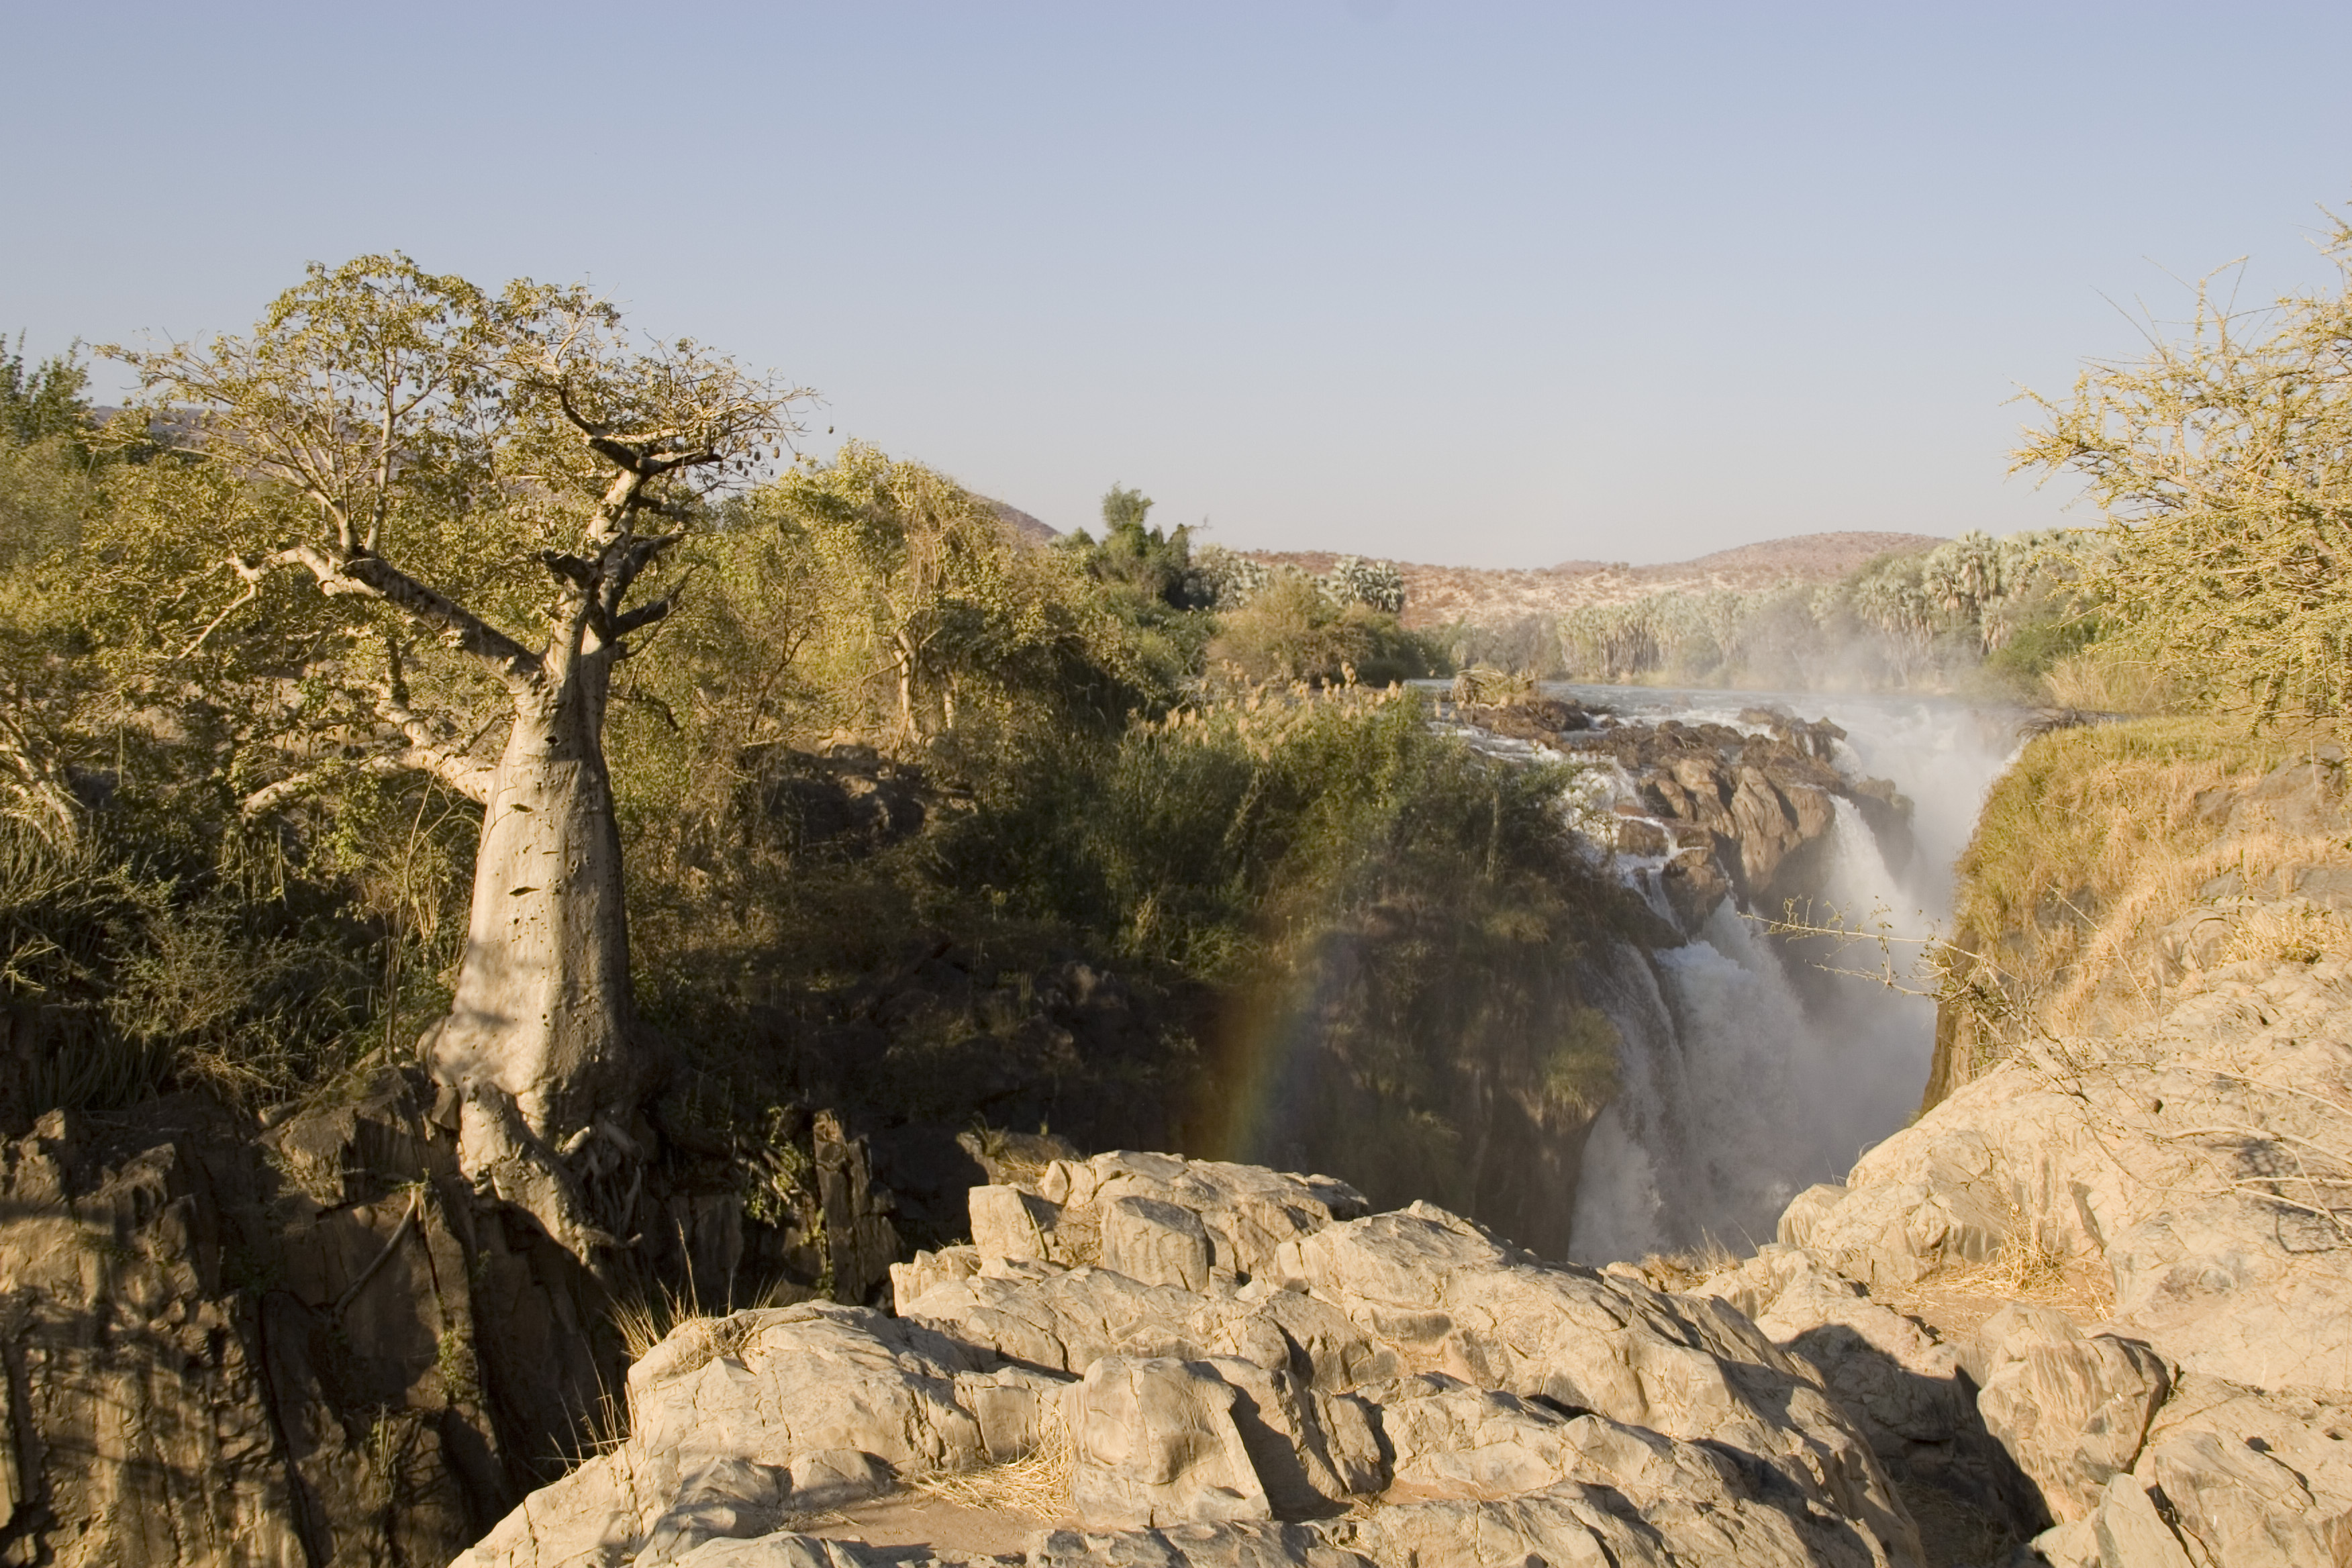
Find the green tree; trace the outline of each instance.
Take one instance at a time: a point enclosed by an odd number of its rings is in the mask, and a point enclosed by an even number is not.
[[[902,743],[915,746],[957,731],[975,703],[1000,709],[1017,700],[1051,703],[1057,695],[1128,705],[1108,689],[1138,675],[1121,637],[1064,552],[1025,549],[1014,542],[988,502],[919,464],[892,459],[869,445],[852,441],[828,465],[794,469],[759,494],[751,510],[769,524],[805,537],[822,566],[839,680],[849,689],[881,683],[892,728]]]
[[[22,447],[56,437],[85,449],[92,428],[92,410],[87,399],[88,372],[80,360],[79,342],[65,354],[53,356],[28,369],[23,355],[24,338],[21,332],[13,350],[0,341],[0,437]]]
[[[2020,468],[2078,476],[2105,521],[2105,550],[2078,552],[2086,588],[2102,607],[2106,634],[2127,657],[2165,671],[2186,695],[2246,708],[2256,716],[2342,716],[2352,702],[2352,226],[2337,219],[2324,248],[2338,271],[2336,289],[2285,297],[2265,310],[2231,311],[2202,284],[2183,335],[2151,334],[2151,351],[2138,361],[2088,364],[2067,400],[2032,395],[2043,418],[2014,455]]]
[[[1106,532],[1100,542],[1080,529],[1062,542],[1065,549],[1078,554],[1091,577],[1113,588],[1130,617],[1150,624],[1165,623],[1156,606],[1181,611],[1207,607],[1215,596],[1193,562],[1189,528],[1180,526],[1171,532],[1147,526],[1146,518],[1154,502],[1139,490],[1114,485],[1103,497],[1101,508]]]
[[[1138,489],[1122,486],[1115,482],[1101,499],[1100,509],[1103,522],[1107,530],[1114,533],[1126,529],[1142,530],[1149,513],[1155,502]]]
[[[249,335],[147,352],[114,349],[164,407],[194,412],[193,446],[213,508],[129,508],[146,521],[134,558],[177,584],[173,613],[203,616],[184,639],[166,614],[152,645],[191,675],[228,667],[280,675],[299,691],[273,771],[244,802],[249,816],[283,808],[340,770],[417,769],[482,807],[471,915],[450,1009],[421,1046],[458,1110],[463,1167],[585,1260],[609,1240],[591,1193],[638,1147],[625,1131],[659,1068],[658,1051],[634,1017],[617,827],[602,740],[615,665],[677,605],[676,594],[633,604],[634,593],[719,488],[743,480],[786,435],[796,394],[687,341],[636,351],[623,342],[617,312],[578,288],[516,281],[496,295],[394,255],[320,267],[275,301]],[[395,557],[428,563],[436,584]]]

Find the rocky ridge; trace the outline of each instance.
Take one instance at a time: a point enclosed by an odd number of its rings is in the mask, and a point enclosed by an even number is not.
[[[920,1255],[893,1272],[898,1315],[817,1303],[684,1324],[630,1371],[630,1436],[526,1501],[459,1562],[467,1568],[548,1568],[555,1563],[722,1565],[963,1563],[1343,1565],[1525,1563],[1913,1564],[1922,1561],[1916,1530],[1864,1434],[1832,1399],[1817,1366],[1775,1344],[1719,1295],[1670,1295],[1633,1277],[1544,1263],[1425,1204],[1375,1215],[1341,1183],[1162,1155],[1116,1153],[1051,1163],[1027,1185],[974,1189],[971,1245]],[[1053,1483],[1029,1540],[1013,1552],[960,1546],[945,1512],[900,1545],[859,1540],[860,1507],[959,1475],[986,1477],[1027,1467]]]
[[[1830,584],[1881,554],[1927,550],[1945,542],[1940,537],[1894,531],[1848,531],[1799,535],[1720,551],[1684,562],[1643,565],[1579,560],[1537,569],[1471,568],[1396,563],[1406,588],[1405,626],[1422,630],[1465,623],[1492,626],[1530,616],[1549,620],[1582,605],[1627,603],[1650,594],[1721,590],[1755,591],[1791,582]],[[1329,571],[1338,555],[1328,552],[1248,552],[1255,559],[1318,574]]]

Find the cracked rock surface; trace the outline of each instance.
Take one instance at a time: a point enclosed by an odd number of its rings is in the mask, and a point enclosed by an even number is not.
[[[974,1246],[919,1256],[896,1271],[898,1314],[817,1303],[683,1324],[630,1373],[631,1436],[527,1500],[459,1561],[468,1568],[677,1563],[700,1568],[835,1568],[879,1562],[1417,1568],[1436,1564],[1824,1564],[1906,1568],[1921,1561],[1917,1534],[1864,1433],[1840,1408],[1812,1363],[1781,1349],[1720,1296],[1669,1296],[1629,1277],[1542,1262],[1425,1204],[1376,1215],[1339,1182],[1166,1156],[1118,1153],[1052,1163],[1031,1184],[974,1190]],[[1017,1472],[1053,1489],[1021,1552],[961,1549],[943,1527],[915,1545],[861,1542],[819,1521],[862,1499],[924,1499],[909,1486],[935,1477]]]

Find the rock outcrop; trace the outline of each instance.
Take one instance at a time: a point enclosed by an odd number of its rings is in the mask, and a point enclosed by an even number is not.
[[[396,1072],[262,1127],[204,1100],[181,1095],[101,1118],[52,1111],[0,1157],[0,1563],[152,1568],[446,1563],[593,1436],[604,1390],[625,1373],[611,1293],[521,1216],[473,1193],[413,1080]],[[821,1113],[807,1129],[806,1173],[783,1226],[748,1222],[741,1191],[698,1188],[678,1152],[637,1194],[647,1265],[716,1294],[731,1273],[824,1269],[861,1295],[882,1283],[898,1249],[857,1143]]]
[[[1744,1310],[1783,1351],[1807,1360],[1895,1479],[1939,1486],[2033,1539],[2038,1560],[2069,1568],[2352,1563],[2352,969],[2340,963],[2262,960],[2210,968],[2156,1020],[2105,1037],[2039,1040],[1956,1092],[1860,1160],[1843,1185],[1811,1188],[1783,1214],[1780,1242],[1694,1288]],[[2011,1304],[1948,1342],[1874,1297],[1913,1301],[1945,1279],[2006,1261],[2011,1291],[2029,1273],[2082,1282],[2069,1310]]]
[[[818,1303],[684,1324],[631,1370],[629,1437],[527,1500],[462,1560],[467,1568],[673,1562],[708,1568],[907,1562],[1372,1565],[1559,1563],[1907,1564],[1921,1561],[1916,1531],[1869,1444],[1807,1359],[1783,1352],[1721,1297],[1667,1295],[1627,1276],[1542,1263],[1467,1222],[1424,1205],[1375,1215],[1341,1183],[1157,1154],[1055,1161],[1029,1184],[975,1189],[972,1245],[922,1254],[893,1272],[899,1315]],[[946,1478],[1015,1473],[1051,1481],[1031,1538],[1013,1558],[957,1548],[949,1513],[920,1532],[922,1552],[857,1542],[857,1497],[921,1500]]]
[[[1948,1262],[1990,1259],[2007,1245],[2033,1245],[2106,1277],[2114,1291],[2113,1321],[2185,1369],[2263,1387],[2290,1383],[2352,1393],[2352,1236],[2346,1204],[2352,1188],[2352,970],[2340,963],[2247,963],[2210,971],[2203,989],[2157,1020],[2107,1039],[2035,1042],[1867,1154],[1832,1203],[1817,1200],[1803,1217],[1803,1244],[1843,1272],[1883,1290],[1906,1285]]]
[[[1530,697],[1499,705],[1463,703],[1458,691],[1454,717],[1475,729],[1612,764],[1621,782],[1608,837],[1620,853],[1658,860],[1658,888],[1685,933],[1695,932],[1727,899],[1744,909],[1777,916],[1788,900],[1812,899],[1825,884],[1839,801],[1856,812],[1876,838],[1889,868],[1899,871],[1913,854],[1912,804],[1885,780],[1847,777],[1832,760],[1846,732],[1827,720],[1805,721],[1777,708],[1745,709],[1737,726],[1717,722],[1627,722],[1560,700]]]

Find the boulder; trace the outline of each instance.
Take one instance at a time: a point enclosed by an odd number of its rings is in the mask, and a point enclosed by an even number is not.
[[[889,1272],[895,1310],[904,1316],[912,1303],[935,1285],[970,1278],[980,1271],[982,1260],[976,1246],[951,1246],[936,1252],[919,1248],[909,1261],[891,1264]]]
[[[1890,1551],[1916,1553],[1916,1534],[1867,1445],[1809,1373],[1735,1310],[1714,1300],[1673,1298],[1622,1278],[1571,1267],[1545,1265],[1507,1247],[1475,1226],[1425,1204],[1328,1228],[1284,1250],[1288,1276],[1342,1310],[1374,1339],[1394,1349],[1409,1372],[1441,1372],[1473,1385],[1593,1413],[1677,1438],[1721,1444],[1777,1469],[1796,1494],[1851,1521]]]
[[[2085,1518],[2095,1508],[2112,1478],[2133,1468],[2154,1415],[2171,1389],[2170,1369],[2146,1344],[2107,1334],[2085,1336],[2064,1313],[2011,1304],[1988,1321],[1979,1332],[1981,1391],[1977,1403],[1987,1426],[2037,1486],[2052,1516],[2062,1522]]]
[[[2111,1482],[2096,1518],[2104,1519],[2121,1501],[2136,1518],[2139,1506],[2125,1494],[2160,1499],[2166,1525],[2195,1562],[2269,1568],[2271,1564],[2352,1563],[2352,1401],[2304,1388],[2259,1390],[2192,1373],[2184,1374],[2153,1420],[2132,1474]]]
[[[1029,1555],[1027,1568],[1376,1568],[1366,1557],[1334,1543],[1324,1531],[1295,1523],[1244,1521],[1177,1526],[1156,1530],[1118,1532],[1067,1529],[1048,1533]]]
[[[1207,1363],[1235,1394],[1233,1415],[1252,1466],[1274,1511],[1284,1518],[1303,1518],[1343,1505],[1352,1491],[1381,1489],[1360,1483],[1381,1475],[1378,1441],[1370,1432],[1343,1435],[1342,1443],[1357,1450],[1335,1462],[1322,1421],[1327,1406],[1286,1367],[1266,1367],[1238,1357],[1218,1357]],[[1362,1402],[1348,1400],[1340,1409],[1363,1409]]]
[[[1059,1208],[1034,1194],[1013,1186],[992,1184],[971,1189],[970,1212],[973,1247],[979,1258],[1045,1260],[1051,1256],[1050,1237],[1059,1217]]]
[[[1156,1198],[1129,1194],[1115,1197],[1101,1205],[1101,1247],[1103,1266],[1148,1284],[1160,1284],[1197,1291],[1208,1288],[1213,1248],[1205,1227],[1196,1212]]]
[[[1208,1363],[1107,1355],[1064,1398],[1076,1453],[1071,1500],[1080,1516],[1100,1525],[1132,1529],[1180,1523],[1272,1518],[1273,1510],[1234,1418],[1235,1392]]]
[[[1361,1194],[1346,1184],[1326,1176],[1305,1176],[1222,1162],[1194,1161],[1164,1154],[1116,1152],[1081,1162],[1056,1161],[1046,1168],[1037,1183],[1037,1193],[1073,1222],[1100,1237],[1103,1213],[1123,1197],[1145,1199],[1188,1212],[1197,1219],[1209,1242],[1211,1268],[1237,1283],[1264,1273],[1282,1244],[1312,1234],[1333,1222],[1362,1215],[1369,1208]]]

